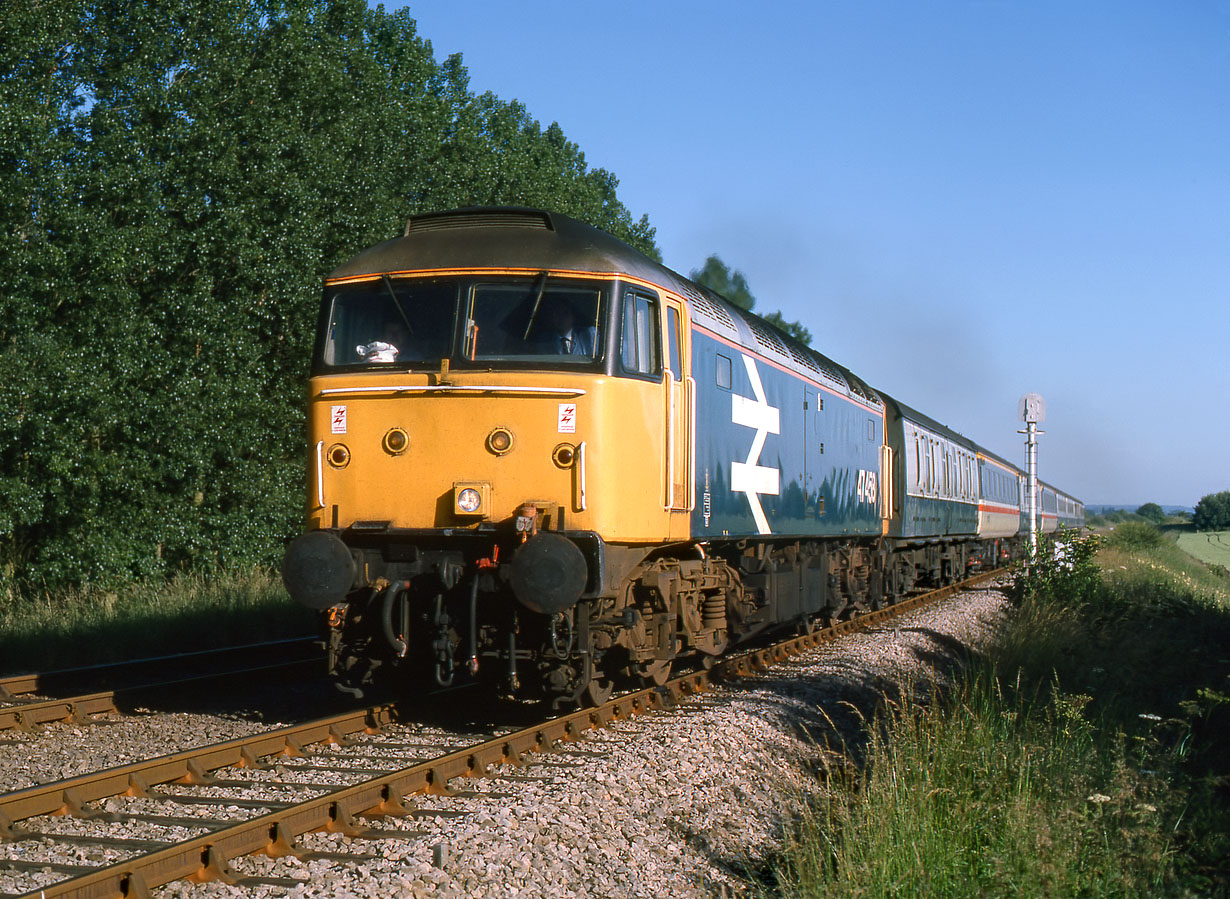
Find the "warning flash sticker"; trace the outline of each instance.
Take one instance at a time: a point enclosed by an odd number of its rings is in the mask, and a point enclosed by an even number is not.
[[[558,409],[558,433],[575,433],[576,429],[576,403],[560,403]]]

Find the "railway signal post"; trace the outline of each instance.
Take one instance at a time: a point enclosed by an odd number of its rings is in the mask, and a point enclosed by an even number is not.
[[[1027,507],[1029,522],[1029,556],[1031,564],[1037,558],[1038,512],[1037,441],[1037,437],[1046,432],[1038,430],[1037,425],[1045,420],[1045,401],[1039,394],[1031,393],[1022,396],[1019,405],[1019,416],[1026,425],[1026,429],[1017,431],[1026,435],[1026,465],[1028,489]]]

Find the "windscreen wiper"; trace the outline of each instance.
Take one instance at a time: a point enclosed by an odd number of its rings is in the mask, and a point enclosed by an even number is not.
[[[527,340],[535,322],[536,317],[544,293],[547,280],[549,275],[549,271],[543,270],[540,275],[536,287],[536,295],[529,319],[522,340]]]
[[[400,301],[393,288],[389,275],[386,273],[381,276],[383,282],[402,320],[411,336],[415,336],[415,331],[403,309]]]

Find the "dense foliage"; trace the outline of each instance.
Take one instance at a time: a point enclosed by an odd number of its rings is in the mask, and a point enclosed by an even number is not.
[[[1146,549],[1160,545],[1163,539],[1161,531],[1148,521],[1127,521],[1116,526],[1107,541],[1111,544],[1124,549]]]
[[[1159,504],[1151,502],[1142,505],[1136,510],[1135,514],[1144,518],[1156,524],[1160,524],[1166,520],[1166,513]]]
[[[1192,521],[1194,527],[1198,530],[1220,530],[1230,528],[1230,491],[1223,491],[1207,495],[1198,502],[1195,508]]]
[[[299,525],[302,496],[302,394],[322,274],[363,247],[395,235],[414,212],[487,203],[542,205],[585,219],[656,256],[652,229],[618,202],[614,175],[592,168],[556,124],[542,130],[521,104],[471,92],[459,57],[437,62],[408,14],[371,10],[363,0],[39,0],[6,5],[0,15],[0,406],[7,412],[0,450],[0,595],[27,584],[100,583],[216,564],[269,563]]]

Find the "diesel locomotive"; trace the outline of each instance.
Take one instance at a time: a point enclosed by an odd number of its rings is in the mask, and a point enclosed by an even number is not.
[[[321,613],[331,671],[342,688],[357,692],[378,681],[411,690],[485,680],[502,694],[526,694],[565,703],[602,702],[618,682],[661,683],[679,659],[704,661],[768,631],[810,627],[894,601],[919,586],[940,585],[1024,552],[1026,479],[1021,469],[865,382],[851,371],[601,231],[563,215],[535,209],[502,207],[464,209],[412,217],[402,236],[367,249],[326,278],[309,385],[308,528],[287,549],[282,575],[292,597]],[[1083,504],[1049,485],[1040,487],[1043,531],[1082,523]]]

